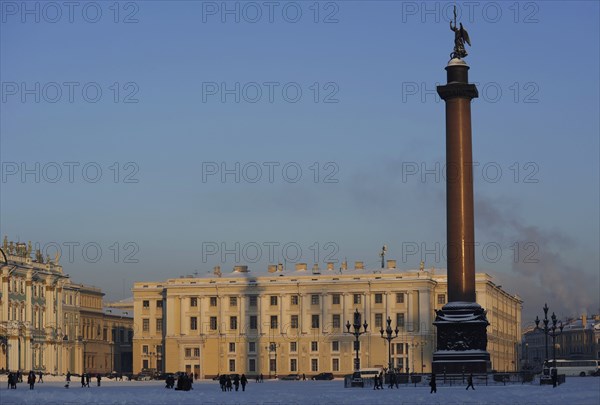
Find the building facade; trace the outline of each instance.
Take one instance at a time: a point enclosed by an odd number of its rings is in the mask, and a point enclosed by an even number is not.
[[[526,369],[531,368],[537,371],[541,370],[547,354],[549,360],[553,359],[555,349],[557,359],[576,360],[600,360],[600,315],[594,315],[588,318],[585,314],[576,319],[568,319],[561,323],[564,327],[562,333],[556,337],[554,344],[550,335],[547,339],[542,329],[532,327],[523,334],[522,347],[522,362],[521,366]]]
[[[331,372],[338,376],[350,373],[354,370],[354,337],[346,332],[346,322],[353,323],[356,309],[368,324],[368,332],[360,337],[359,361],[361,367],[388,367],[388,342],[381,337],[380,330],[386,327],[386,319],[390,317],[392,328],[399,327],[398,337],[392,341],[391,352],[393,366],[404,372],[431,372],[431,362],[436,340],[435,329],[432,325],[436,311],[446,303],[446,275],[424,270],[402,271],[396,269],[395,261],[390,260],[386,270],[366,270],[361,262],[356,262],[354,271],[343,265],[341,270],[334,270],[331,263],[322,273],[316,266],[308,272],[306,264],[296,264],[296,271],[284,273],[272,266],[268,275],[252,276],[245,266],[236,266],[233,273],[223,276],[218,267],[212,276],[171,279],[161,282],[137,282],[133,287],[135,330],[133,345],[133,371],[192,372],[200,378],[208,378],[224,373],[262,374],[266,377],[291,373],[315,374],[321,372]],[[477,300],[487,310],[490,323],[488,349],[492,358],[492,368],[509,372],[517,368],[517,348],[520,341],[521,299],[505,292],[486,274],[476,274]]]
[[[96,287],[73,283],[58,262],[58,256],[53,260],[37,251],[33,258],[31,244],[8,242],[5,236],[2,248],[3,255],[0,259],[0,370],[35,370],[53,374],[80,373],[84,371],[95,373],[104,373],[112,371],[131,371],[133,318],[105,312],[103,308],[103,293]]]

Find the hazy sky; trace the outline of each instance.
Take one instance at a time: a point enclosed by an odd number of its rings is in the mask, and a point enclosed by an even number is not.
[[[196,272],[204,274],[219,264],[226,273],[237,263],[249,265],[253,273],[265,272],[268,264],[283,262],[292,270],[294,262],[320,263],[362,260],[376,268],[383,243],[402,269],[415,269],[423,259],[428,267],[445,268],[445,138],[444,105],[435,94],[435,84],[445,82],[445,67],[453,46],[451,2],[358,1],[310,2],[233,2],[167,1],[107,2],[1,2],[0,61],[2,89],[1,114],[1,233],[11,240],[34,241],[53,257],[60,247],[62,265],[75,281],[99,285],[111,300],[128,296],[132,281],[163,279]],[[532,320],[546,301],[560,316],[599,312],[599,15],[599,2],[459,2],[459,17],[470,34],[470,80],[478,85],[480,96],[472,105],[476,215],[476,270],[490,272],[505,289],[524,298],[524,322]]]

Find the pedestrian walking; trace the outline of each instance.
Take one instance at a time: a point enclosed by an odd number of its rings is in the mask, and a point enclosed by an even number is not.
[[[389,388],[392,389],[393,389],[396,382],[396,376],[394,372],[393,371],[389,373]]]
[[[262,372],[260,375],[260,382],[263,383],[264,378]]]
[[[23,377],[21,372],[20,370],[16,372],[18,373],[16,374],[17,378],[15,382],[17,382],[22,383],[23,381]]]
[[[240,378],[238,374],[237,374],[234,376],[233,383],[235,387],[235,391],[238,391],[239,389],[240,382]]]
[[[226,377],[226,390],[228,391],[232,391],[232,380],[230,376],[228,374]]]
[[[245,391],[245,386],[247,385],[248,381],[246,376],[244,375],[246,374],[242,374],[241,379],[240,377],[240,382],[242,386],[242,391]]]
[[[97,386],[100,387],[101,385],[101,375],[98,373],[96,376],[97,382]]]
[[[40,370],[38,378],[38,383],[43,383],[43,374]]]
[[[7,389],[12,389],[13,380],[14,378],[14,374],[11,372],[9,372],[7,379]]]
[[[557,386],[557,371],[556,369],[552,369],[551,372],[551,376],[553,388],[556,388]]]
[[[69,382],[71,381],[71,375],[70,371],[68,371],[66,377],[66,381]]]
[[[90,384],[91,377],[90,373],[85,373],[85,386],[89,388],[90,387],[89,383]]]
[[[306,381],[306,376],[304,372],[302,375],[302,380],[305,381]]]
[[[27,382],[29,385],[31,391],[32,389],[33,391],[36,380],[36,376],[32,369],[28,375]]]
[[[82,388],[86,386],[85,373],[82,373],[81,378],[81,386]]]
[[[437,392],[436,385],[436,377],[434,372],[433,374],[432,372],[431,377],[429,384],[431,388],[430,394],[431,393],[435,393]]]
[[[466,390],[468,390],[470,386],[474,391],[473,378],[473,374],[471,373],[468,377],[467,381],[468,383]]]

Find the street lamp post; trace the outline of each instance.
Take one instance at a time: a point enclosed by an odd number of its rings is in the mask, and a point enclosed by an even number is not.
[[[397,325],[395,329],[396,330],[392,330],[391,325],[391,319],[392,318],[388,317],[386,322],[387,326],[385,330],[381,326],[380,333],[382,338],[388,341],[388,370],[393,370],[393,365],[391,353],[391,341],[398,337],[399,330]],[[395,335],[392,334],[395,332]]]
[[[539,328],[540,319],[536,316],[535,322],[536,328],[543,331],[545,335],[545,363],[548,364],[548,336],[552,337],[553,345],[553,359],[554,367],[556,367],[556,347],[555,340],[558,336],[562,334],[563,326],[562,322],[558,322],[555,313],[553,312],[549,320],[547,316],[549,308],[546,303],[543,308],[544,311],[543,328]],[[551,325],[549,325],[551,321]]]
[[[273,371],[275,372],[275,376],[277,376],[277,349],[280,345],[279,343],[271,342],[270,342],[269,346],[265,347],[266,350],[268,350],[269,356],[269,380],[271,377],[271,372]],[[270,363],[271,359],[271,355],[274,355],[274,366],[275,364],[274,371],[272,368]]]
[[[85,373],[86,371],[86,341],[81,335],[77,337],[80,344],[83,344],[82,369],[83,371],[81,372]]]
[[[544,332],[545,336],[545,361],[547,364],[548,360],[548,335],[549,329],[548,325],[549,321],[547,314],[549,309],[547,305],[547,303],[546,302],[543,308],[544,313],[544,317],[543,321],[544,327],[541,329],[539,327],[540,320],[537,315],[535,320],[536,328],[537,329],[542,330]]]
[[[346,334],[347,333],[352,334],[355,338],[354,347],[356,354],[354,367],[355,371],[359,371],[360,367],[359,352],[360,347],[359,342],[359,337],[363,334],[367,333],[368,323],[367,325],[366,319],[362,326],[364,329],[364,331],[361,331],[361,315],[356,308],[354,315],[354,321],[352,325],[350,323],[348,319],[346,326],[347,330]],[[351,327],[353,327],[354,331],[351,331]]]
[[[561,335],[564,327],[562,323],[560,321],[557,329],[557,318],[555,314],[553,313],[551,317],[552,323],[552,325],[548,334],[552,337],[553,347],[553,367],[556,368],[556,346],[555,339],[560,335]]]

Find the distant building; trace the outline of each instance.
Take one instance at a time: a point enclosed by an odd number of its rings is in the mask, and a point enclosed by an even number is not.
[[[562,334],[557,337],[555,341],[556,347],[556,359],[579,360],[591,360],[593,359],[600,360],[600,315],[594,315],[589,318],[584,314],[580,318],[574,319],[568,319],[562,322],[564,326]],[[543,330],[531,327],[524,333],[522,341],[522,366],[531,366],[535,370],[541,370],[546,357],[546,337]],[[552,338],[548,335],[547,344],[548,359],[552,360],[554,354],[552,342]]]
[[[85,371],[93,373],[103,373],[113,371],[131,371],[131,362],[133,327],[132,316],[105,312],[103,308],[103,294],[100,289],[85,284],[74,284],[58,263],[58,259],[43,258],[39,251],[32,256],[31,244],[9,242],[5,236],[2,249],[6,256],[0,258],[0,370],[32,370],[55,374],[78,373]]]
[[[427,270],[399,271],[395,261],[390,260],[386,269],[366,270],[362,262],[356,262],[354,270],[348,270],[345,264],[337,271],[331,262],[323,272],[315,265],[311,271],[302,263],[296,265],[296,271],[281,272],[281,267],[269,266],[270,274],[252,276],[246,266],[236,266],[233,273],[224,275],[218,266],[211,276],[170,279],[163,282],[136,282],[133,287],[135,331],[133,350],[134,371],[193,372],[203,379],[224,373],[262,374],[269,376],[297,373],[314,374],[321,372],[331,372],[338,376],[352,372],[354,365],[354,337],[344,332],[346,322],[353,323],[353,313],[357,308],[368,323],[368,333],[360,337],[360,366],[365,367],[388,366],[388,343],[380,336],[380,329],[386,327],[386,318],[391,317],[392,328],[399,327],[399,333],[391,348],[393,366],[404,372],[431,373],[432,353],[435,349],[434,311],[446,303],[447,277]],[[487,310],[490,323],[488,348],[494,369],[504,371],[517,370],[517,349],[521,334],[521,300],[498,287],[487,274],[476,274],[477,301]]]

